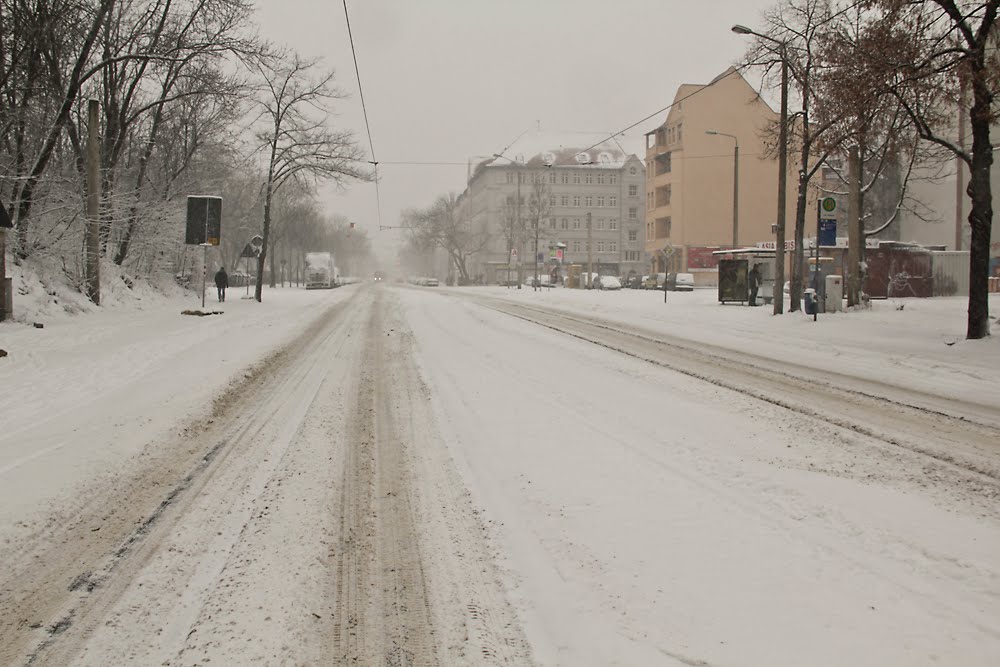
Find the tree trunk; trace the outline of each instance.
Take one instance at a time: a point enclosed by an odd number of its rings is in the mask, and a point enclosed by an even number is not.
[[[795,312],[801,310],[801,302],[804,267],[804,236],[807,201],[808,180],[806,176],[806,162],[808,158],[808,150],[806,147],[803,151],[803,166],[799,175],[794,234],[795,250],[794,248],[791,270],[790,299],[790,312]]]
[[[994,158],[990,137],[990,113],[993,97],[987,85],[985,68],[979,67],[973,74],[973,104],[969,118],[972,136],[972,150],[970,170],[970,179],[967,191],[971,200],[969,219],[971,230],[970,257],[970,275],[967,330],[967,339],[980,339],[990,335],[988,292],[988,270],[993,210],[990,174]]]
[[[265,198],[264,215],[264,222],[262,234],[263,242],[262,240],[261,251],[257,259],[257,273],[255,287],[255,300],[261,303],[262,297],[263,279],[265,264],[267,258],[270,233],[271,208],[273,196],[273,182],[269,176]]]

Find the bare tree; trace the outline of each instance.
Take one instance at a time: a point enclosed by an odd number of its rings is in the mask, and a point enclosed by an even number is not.
[[[460,213],[460,202],[454,194],[440,196],[431,206],[425,209],[410,209],[403,212],[403,223],[410,231],[413,244],[416,248],[440,248],[446,252],[450,261],[458,275],[461,284],[468,284],[470,280],[467,267],[468,258],[486,248],[488,237],[472,230],[468,220],[464,219]]]
[[[527,221],[534,235],[533,252],[535,268],[533,285],[534,289],[539,289],[539,281],[538,260],[540,231],[544,221],[548,219],[551,210],[550,203],[551,188],[548,186],[545,172],[532,172],[531,179],[531,185],[527,205]]]
[[[868,54],[869,66],[880,71],[883,83],[878,91],[897,100],[914,125],[921,139],[950,151],[969,167],[971,177],[966,191],[971,199],[970,284],[967,324],[967,339],[979,339],[989,335],[988,270],[993,211],[990,173],[994,158],[990,127],[998,118],[996,98],[1000,90],[1000,61],[998,17],[1000,0],[927,0],[921,3],[904,0],[872,0],[871,22],[884,38],[880,48]],[[955,124],[954,110],[968,106],[968,120],[972,138],[971,148],[950,139]],[[962,94],[963,88],[971,91],[971,98]]]
[[[256,65],[260,80],[260,97],[256,100],[261,128],[257,134],[260,149],[264,154],[267,173],[264,189],[263,251],[259,257],[255,297],[258,302],[262,299],[263,273],[270,241],[272,205],[275,194],[292,179],[332,181],[341,186],[351,180],[370,180],[372,176],[365,166],[364,155],[349,131],[334,131],[329,126],[332,102],[344,96],[333,85],[334,73],[318,71],[318,61],[305,59],[294,52],[260,60]]]

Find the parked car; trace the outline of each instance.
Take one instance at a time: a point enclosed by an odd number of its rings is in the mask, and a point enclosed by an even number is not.
[[[605,275],[598,277],[595,283],[599,289],[606,290],[618,290],[622,288],[622,283],[618,277]]]
[[[439,286],[439,282],[437,278],[424,278],[422,284],[425,286]]]
[[[667,289],[671,291],[693,291],[694,287],[694,278],[692,273],[677,273],[675,274],[671,274],[667,281]]]
[[[666,273],[656,273],[644,277],[643,284],[643,288],[653,290],[663,289],[666,279]]]

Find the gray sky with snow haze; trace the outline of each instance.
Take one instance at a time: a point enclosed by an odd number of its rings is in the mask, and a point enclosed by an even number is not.
[[[464,190],[468,160],[501,151],[523,131],[541,126],[542,131],[616,132],[669,104],[681,83],[707,83],[741,57],[749,39],[729,31],[734,22],[758,28],[761,11],[773,6],[776,0],[506,0],[347,0],[379,173],[382,225],[398,225],[401,209],[427,205],[439,194]],[[368,143],[341,0],[259,0],[261,35],[309,56],[319,56],[336,71],[338,85],[351,96],[336,105],[338,124],[353,131],[367,152]],[[400,231],[378,229],[374,184],[352,184],[347,192],[324,191],[323,199],[332,212],[345,214],[365,230],[386,262],[391,261]],[[620,141],[625,149],[643,156],[643,134],[664,121],[665,112],[631,129]],[[404,165],[391,162],[446,162],[442,165]]]

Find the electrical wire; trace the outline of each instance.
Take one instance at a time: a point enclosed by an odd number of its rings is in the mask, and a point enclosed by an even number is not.
[[[587,152],[611,139],[613,140],[642,123],[666,111],[732,75],[740,72],[748,66],[733,67],[732,70],[701,87],[680,99],[675,101],[663,108],[635,122],[621,130],[614,132],[606,139],[604,139],[580,151],[577,155]]]
[[[378,170],[378,162],[375,153],[363,90],[352,32],[350,24],[347,0],[343,0],[343,5],[345,13],[345,17],[356,74],[368,138],[371,154],[371,161],[374,171],[374,180],[376,197],[377,219],[380,229],[382,225]]]

